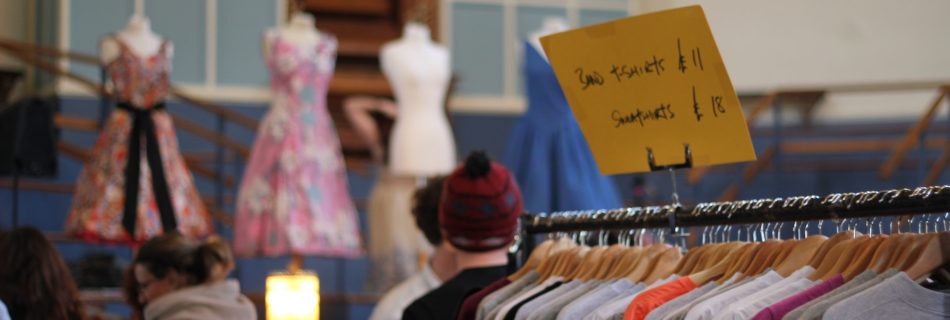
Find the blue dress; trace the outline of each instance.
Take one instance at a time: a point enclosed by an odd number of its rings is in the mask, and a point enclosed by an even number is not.
[[[545,212],[617,208],[622,205],[612,178],[600,174],[591,152],[559,85],[553,70],[545,58],[529,43],[525,42],[524,59],[524,76],[526,81],[527,111],[514,126],[503,162],[515,175],[522,192],[526,210],[530,212]]]

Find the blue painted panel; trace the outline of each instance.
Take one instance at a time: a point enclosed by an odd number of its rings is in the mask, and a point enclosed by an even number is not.
[[[580,25],[585,26],[597,23],[604,22],[621,18],[627,16],[627,12],[622,10],[601,10],[585,9],[580,11]]]
[[[452,54],[453,68],[459,77],[459,94],[487,95],[502,95],[504,91],[504,81],[503,22],[503,11],[501,6],[480,4],[454,4],[451,11],[454,24],[452,28]]]
[[[524,81],[522,64],[524,59],[524,42],[527,41],[530,34],[541,27],[546,18],[555,16],[560,17],[566,21],[567,19],[566,9],[560,8],[523,6],[517,7],[517,23],[516,27],[517,39],[516,47],[512,54],[517,54],[516,59],[518,65],[516,75],[517,89],[516,94],[521,95],[524,91]]]
[[[124,27],[128,19],[133,12],[133,0],[100,0],[98,1],[72,1],[70,10],[69,33],[70,37],[69,42],[71,50],[83,53],[98,54],[100,39],[107,34],[113,33]],[[71,63],[70,69],[90,79],[99,80],[100,76],[98,68],[93,66]]]
[[[273,1],[245,0],[218,1],[218,13],[217,74],[218,84],[227,85],[260,86],[268,84],[268,76],[261,52],[261,37],[265,29],[275,25],[275,7]]]
[[[203,83],[205,79],[205,63],[206,27],[205,23],[206,11],[206,2],[191,0],[160,0],[160,1],[145,1],[145,14],[150,17],[153,30],[157,33],[171,40],[174,44],[173,66],[171,76],[171,80],[175,82],[198,83]]]

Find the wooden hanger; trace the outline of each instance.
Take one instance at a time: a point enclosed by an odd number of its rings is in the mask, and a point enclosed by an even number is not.
[[[800,241],[796,239],[790,239],[788,240],[783,240],[782,246],[780,247],[781,249],[774,259],[770,265],[769,263],[769,268],[773,269],[780,265],[789,256],[791,252]]]
[[[557,240],[549,239],[544,241],[540,244],[532,251],[524,265],[514,273],[508,276],[508,279],[513,282],[519,279],[531,271],[536,269],[541,263],[550,253],[551,249]]]
[[[689,250],[677,266],[673,273],[683,275],[688,274],[691,269],[697,264],[702,257],[703,253],[711,248],[711,246],[703,246]]]
[[[566,279],[567,280],[571,280],[570,276],[579,269],[581,262],[588,256],[591,251],[591,248],[586,246],[581,246],[577,252],[572,255],[568,255],[564,262],[553,272],[553,276],[558,276]]]
[[[827,240],[823,244],[815,255],[812,260],[807,264],[817,269],[820,264],[824,261],[827,254],[830,250],[832,248],[842,241],[855,238],[859,233],[852,230],[846,230],[837,233]]]
[[[877,274],[884,273],[892,256],[898,255],[897,249],[900,243],[900,238],[906,236],[903,234],[893,234],[888,236],[879,246],[872,258],[868,269],[873,271]]]
[[[904,270],[901,268],[910,258],[910,257],[919,251],[919,245],[922,243],[920,234],[905,234],[905,236],[900,239],[897,251],[898,254],[893,256],[889,261],[885,270],[890,269]]]
[[[913,264],[921,259],[921,256],[926,248],[927,244],[930,243],[932,234],[918,234],[914,236],[915,241],[914,250],[911,250],[911,254],[904,258],[899,260],[895,267],[900,270],[906,270]]]
[[[683,257],[680,247],[672,247],[663,252],[654,262],[651,270],[643,282],[650,284],[658,280],[666,278],[673,274],[673,269]]]
[[[588,251],[588,252],[577,267],[569,271],[565,278],[569,280],[578,279],[585,280],[587,275],[593,273],[598,265],[603,253],[608,249],[604,246],[597,246]]]
[[[853,279],[854,277],[868,269],[868,267],[871,263],[874,256],[881,244],[889,238],[885,236],[875,236],[868,240],[866,245],[845,269],[840,273],[846,281]],[[835,276],[833,274],[822,279],[826,281]]]
[[[716,281],[721,285],[730,278],[737,273],[745,269],[753,260],[756,256],[760,249],[762,243],[752,243],[744,248],[742,248],[746,250],[735,260],[737,261],[726,270],[721,278]]]
[[[622,255],[621,254],[624,248],[625,247],[619,244],[615,244],[608,247],[606,251],[602,255],[595,268],[584,280],[588,280],[595,279],[604,280],[606,276],[613,266]]]
[[[746,268],[741,271],[741,275],[737,280],[741,280],[751,276],[757,275],[769,265],[770,265],[770,259],[774,260],[774,256],[777,254],[781,244],[781,240],[768,240],[759,244],[759,249],[753,260],[748,264]]]
[[[923,244],[917,259],[906,268],[902,270],[912,279],[919,280],[942,266],[950,260],[950,233],[945,232],[934,234],[928,234],[924,237],[926,240]]]
[[[828,238],[822,235],[813,235],[799,241],[780,264],[773,269],[783,277],[787,277],[797,270],[807,265],[810,260],[811,260]]]
[[[564,250],[550,257],[550,258],[543,262],[539,269],[540,276],[536,283],[539,284],[556,275],[559,270],[563,268],[563,265],[569,263],[567,262],[579,253],[582,248],[578,246]]]
[[[647,248],[644,254],[640,258],[635,267],[626,277],[631,281],[635,283],[642,282],[651,270],[654,260],[666,249],[665,245],[659,244],[654,244]]]
[[[712,267],[690,275],[689,277],[697,286],[701,286],[713,280],[722,276],[730,264],[737,258],[741,251],[740,248],[744,246],[751,245],[738,242],[736,243],[730,243],[728,253],[722,260],[718,262]]]
[[[644,252],[644,248],[640,246],[626,248],[622,254],[622,256],[608,274],[607,279],[615,279],[624,277],[632,271],[639,259]]]
[[[837,270],[843,270],[853,256],[857,247],[866,239],[862,236],[857,238],[843,241],[831,249],[827,254],[828,259],[825,259],[813,273],[807,277],[812,281],[817,281],[830,272],[833,272]]]

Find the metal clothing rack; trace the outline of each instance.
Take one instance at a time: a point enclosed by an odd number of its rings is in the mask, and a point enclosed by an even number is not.
[[[622,208],[624,209],[525,214],[521,218],[521,251],[526,254],[534,248],[534,235],[543,233],[589,231],[600,231],[671,228],[674,232],[684,227],[694,227],[820,220],[836,220],[909,215],[950,211],[950,185],[925,187],[832,194],[821,197],[812,195],[781,198],[701,203],[691,207],[677,205]]]

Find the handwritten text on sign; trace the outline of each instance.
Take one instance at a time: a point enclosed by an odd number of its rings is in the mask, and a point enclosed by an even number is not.
[[[701,7],[692,6],[627,18],[547,36],[540,39],[564,92],[603,174],[649,171],[647,148],[652,149],[657,165],[684,163],[684,145],[690,145],[693,166],[711,165],[755,160],[755,155],[742,110]]]

